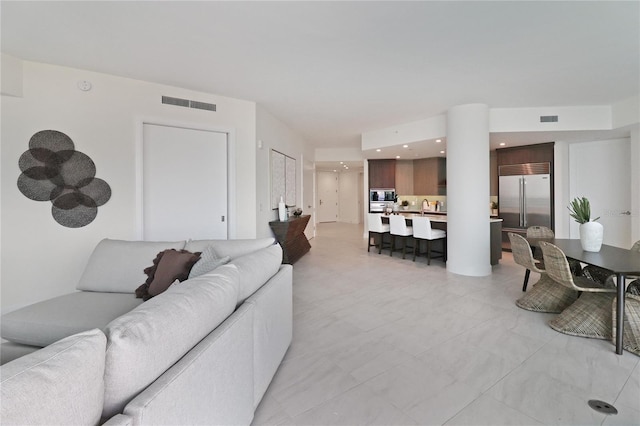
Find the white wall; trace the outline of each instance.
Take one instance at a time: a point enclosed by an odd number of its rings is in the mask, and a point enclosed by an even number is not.
[[[338,222],[355,223],[359,223],[361,215],[360,189],[362,188],[361,181],[363,176],[362,172],[356,171],[352,172],[348,171],[339,173],[339,192],[338,204],[339,208],[338,217]]]
[[[256,227],[258,237],[269,237],[274,235],[267,223],[278,218],[277,210],[271,210],[270,201],[270,150],[274,149],[288,156],[296,159],[296,206],[301,207],[304,211],[306,207],[302,205],[304,160],[313,160],[313,150],[307,148],[304,138],[292,130],[258,104],[256,110],[256,139],[254,145],[254,149],[256,153],[256,200],[257,204]],[[258,148],[258,141],[262,142],[262,148]]]
[[[73,291],[93,247],[103,238],[134,239],[137,234],[136,211],[136,141],[141,120],[145,118],[221,129],[234,134],[235,172],[236,213],[234,219],[237,227],[229,233],[239,238],[256,238],[256,150],[255,103],[246,101],[81,70],[23,61],[23,97],[2,96],[1,162],[2,232],[1,287],[3,312],[40,300]],[[71,136],[77,150],[87,154],[96,163],[97,175],[111,186],[112,198],[103,206],[99,207],[97,218],[85,227],[74,229],[64,227],[55,222],[51,215],[51,203],[31,201],[21,194],[17,188],[16,181],[20,173],[17,160],[28,147],[29,138],[35,133],[47,129],[58,130]],[[212,112],[160,104],[162,94],[217,104],[217,112]],[[87,79],[94,86],[90,92],[79,91],[76,83]],[[141,271],[140,282],[130,283],[133,290],[146,278]]]

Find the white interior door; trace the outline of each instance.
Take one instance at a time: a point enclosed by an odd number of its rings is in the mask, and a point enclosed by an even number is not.
[[[227,134],[225,133],[144,123],[143,128],[142,194],[143,222],[143,239],[148,240],[223,239],[227,239]]]
[[[631,211],[631,172],[630,139],[625,139],[570,144],[570,199],[577,197],[587,197],[590,202],[592,219],[600,216],[599,222],[604,226],[604,232],[603,243],[627,249],[631,247],[631,216],[626,213]],[[579,238],[579,232],[577,223],[571,219],[570,238]]]
[[[315,235],[315,228],[314,199],[314,164],[312,161],[304,160],[303,167],[303,198],[301,207],[303,210],[303,214],[309,215],[311,216],[304,232],[307,239],[312,239]]]
[[[338,177],[337,173],[329,172],[317,172],[318,191],[317,216],[318,222],[333,222],[337,221],[338,215]]]

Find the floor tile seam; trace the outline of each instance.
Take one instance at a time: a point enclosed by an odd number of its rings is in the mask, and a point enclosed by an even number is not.
[[[476,401],[485,396],[492,399],[497,402],[506,406],[510,408],[535,422],[544,424],[544,422],[534,418],[531,416],[515,408],[510,406],[504,402],[497,399],[491,395],[485,393],[489,390],[483,392],[471,401],[461,409],[444,422],[442,424],[443,426],[448,425],[450,421],[460,414],[468,407],[475,403]]]
[[[631,371],[625,382],[621,387],[613,402],[613,404],[617,404],[626,386],[632,379],[632,377],[633,373],[637,367],[634,367]],[[639,404],[638,411],[640,411],[640,406]]]
[[[569,394],[585,402],[585,406],[588,407],[587,403],[588,399],[592,399],[589,394],[591,391],[577,386],[575,384],[569,383],[554,376],[549,375],[545,372],[539,372],[539,374],[545,375],[551,380],[562,384],[569,388]],[[519,408],[515,407],[507,402],[494,397],[497,400],[509,407],[529,417],[533,418],[537,421],[544,424],[546,423],[544,419],[538,418],[523,412]],[[519,368],[523,366],[521,365],[512,370],[486,390],[484,393],[488,393],[495,387],[505,380]],[[486,395],[492,397],[492,395]]]
[[[349,392],[357,387],[362,385],[363,383],[358,382],[351,374],[346,372],[342,369],[340,367],[336,366],[340,370],[347,375],[356,382],[356,384],[345,389],[345,390],[330,398],[320,402],[312,407],[294,416],[290,415],[284,408],[283,410],[292,421],[297,417],[301,416],[336,399],[341,398],[345,393]],[[274,397],[279,404],[283,405],[283,403],[276,398],[275,394]]]

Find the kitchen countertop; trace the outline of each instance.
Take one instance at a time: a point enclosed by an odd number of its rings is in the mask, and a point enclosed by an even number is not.
[[[447,222],[447,211],[428,211],[430,212],[425,212],[425,216],[430,218],[433,222]],[[409,209],[407,210],[400,210],[396,213],[407,216],[420,215],[420,210],[413,210]],[[490,215],[490,222],[501,222],[504,220],[496,215]]]

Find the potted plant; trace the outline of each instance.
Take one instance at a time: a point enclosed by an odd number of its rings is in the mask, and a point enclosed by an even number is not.
[[[408,209],[409,205],[409,201],[407,200],[403,200],[401,203],[403,209],[406,210]]]
[[[497,215],[498,213],[498,203],[495,201],[491,201],[490,204],[491,214],[493,215]]]
[[[594,252],[598,252],[601,247],[603,239],[603,227],[601,223],[596,222],[600,217],[590,220],[591,212],[589,200],[585,197],[577,197],[573,199],[568,207],[570,215],[576,222],[580,224],[580,238],[582,247],[584,251]]]

